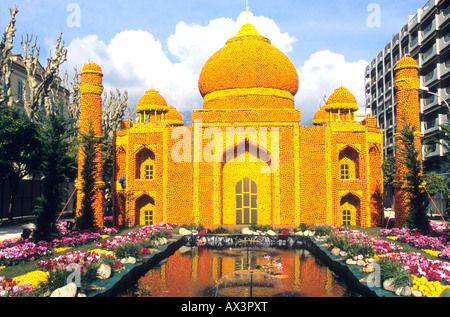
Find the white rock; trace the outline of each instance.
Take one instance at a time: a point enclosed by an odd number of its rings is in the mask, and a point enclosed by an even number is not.
[[[267,233],[269,236],[274,236],[277,234],[272,230],[268,230]]]
[[[110,266],[103,263],[102,263],[97,270],[97,277],[102,280],[108,279],[111,275],[111,268]]]
[[[356,265],[357,261],[356,261],[352,259],[347,259],[346,262],[346,264],[351,265]]]
[[[386,290],[390,291],[395,292],[395,289],[393,285],[394,283],[395,278],[391,278],[386,280],[383,283],[383,288]]]
[[[335,247],[331,250],[331,254],[335,256],[338,256],[341,251],[339,248]]]
[[[75,283],[72,282],[62,287],[55,290],[51,293],[50,297],[75,297],[77,293],[77,287]]]
[[[182,227],[181,229],[180,227],[179,234],[182,235],[191,235],[192,233],[192,231],[188,230],[187,229]]]
[[[348,253],[344,251],[341,251],[339,254],[340,256],[345,257],[349,254]]]
[[[418,291],[411,291],[413,297],[423,297],[423,296],[422,292]]]
[[[364,256],[360,254],[360,255],[357,256],[357,260],[363,260],[364,258]]]
[[[357,261],[356,265],[360,266],[364,266],[365,265],[365,261],[360,259],[360,260]]]
[[[298,236],[303,236],[303,232],[301,231],[299,231],[294,234]]]
[[[126,257],[128,258],[124,258],[119,261],[123,264],[135,264],[136,262],[136,258],[132,257]]]

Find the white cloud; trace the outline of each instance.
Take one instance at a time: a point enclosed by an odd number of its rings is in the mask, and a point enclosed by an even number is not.
[[[202,101],[198,88],[198,78],[204,64],[211,55],[225,45],[226,41],[237,33],[241,25],[246,22],[247,16],[243,11],[235,21],[229,18],[221,18],[212,20],[205,26],[194,24],[189,25],[182,21],[177,24],[175,32],[167,40],[168,53],[158,39],[157,41],[150,32],[143,30],[125,30],[117,34],[109,43],[105,43],[96,35],[90,35],[83,38],[76,38],[68,45],[68,61],[66,65],[70,75],[75,65],[79,72],[86,62],[95,62],[101,66],[104,74],[103,81],[106,90],[112,90],[118,88],[122,91],[127,90],[129,94],[129,106],[133,107],[146,90],[153,88],[159,91],[167,101],[181,111],[191,110],[202,107]],[[249,20],[261,34],[269,38],[274,46],[286,53],[292,50],[292,44],[298,40],[285,33],[281,33],[280,29],[273,20],[265,17],[256,17],[250,13]]]
[[[348,89],[355,97],[360,107],[364,107],[365,103],[364,80],[364,73],[368,62],[363,60],[359,60],[355,62],[350,62],[346,61],[344,56],[327,50],[319,51],[311,55],[309,59],[298,69],[299,75],[299,90],[296,96],[296,106],[302,110],[302,122],[310,121],[323,101],[324,95],[328,98],[338,87],[343,86]]]

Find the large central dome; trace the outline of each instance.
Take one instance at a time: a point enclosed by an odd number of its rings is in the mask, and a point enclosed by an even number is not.
[[[290,109],[295,108],[294,97],[298,90],[298,75],[294,66],[287,56],[271,44],[270,40],[258,33],[252,24],[248,23],[243,25],[238,34],[227,41],[225,46],[216,52],[205,64],[199,77],[199,89],[204,101],[202,109]]]

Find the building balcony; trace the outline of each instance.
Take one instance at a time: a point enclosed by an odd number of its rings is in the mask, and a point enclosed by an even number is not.
[[[445,62],[438,65],[439,68],[440,78],[442,78],[450,73],[450,59]]]
[[[441,11],[437,16],[436,20],[437,28],[440,29],[450,21],[450,6],[448,6],[445,10]]]
[[[438,97],[434,95],[429,95],[431,96],[422,99],[421,102],[423,106],[423,112],[427,111],[427,110],[432,108],[438,105]]]
[[[433,145],[424,145],[423,148],[423,156],[427,158],[429,158],[435,156],[440,156],[441,154],[441,147],[439,144],[435,144]]]
[[[430,0],[420,9],[419,13],[419,17],[420,21],[424,21],[427,17],[432,11],[435,7],[435,0]]]
[[[414,28],[418,26],[419,22],[419,16],[417,13],[413,18],[408,21],[408,28],[409,30],[413,30]]]
[[[440,95],[445,101],[446,99],[447,103],[450,98],[450,87],[445,87],[447,88],[442,88],[440,91]]]
[[[428,121],[424,122],[423,126],[423,130],[424,134],[430,134],[432,133],[440,130],[439,122],[439,118],[435,118],[435,119]]]
[[[427,87],[432,85],[432,83],[438,79],[437,73],[437,69],[435,67],[432,71],[427,74],[423,76],[421,76],[422,86],[423,86]]]
[[[406,25],[404,25],[399,34],[400,35],[400,39],[401,41],[405,38],[406,38],[410,37],[407,35],[409,35],[408,31],[409,27],[407,23]]]
[[[419,46],[419,43],[418,36],[414,37],[411,37],[410,40],[409,46],[411,51],[415,49]]]
[[[450,45],[450,33],[447,33],[446,35],[440,38],[439,38],[438,42],[439,48],[439,52],[441,53],[447,49]]]
[[[421,43],[423,43],[427,41],[436,30],[436,24],[435,20],[432,20],[421,32]]]
[[[424,52],[419,54],[420,59],[420,63],[421,67],[423,67],[425,63],[426,63],[432,59],[432,58],[437,56],[437,53],[436,44],[433,44],[431,47]]]

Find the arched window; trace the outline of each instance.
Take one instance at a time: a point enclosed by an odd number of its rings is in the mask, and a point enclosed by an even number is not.
[[[356,150],[351,147],[347,146],[346,148],[342,150],[339,154],[340,179],[360,179],[359,172],[359,154]]]
[[[135,207],[136,225],[152,225],[154,220],[154,213],[155,203],[154,199],[147,195],[143,195],[137,199],[135,203]]]
[[[236,184],[236,224],[257,224],[257,186],[255,182],[247,178],[245,178]]]
[[[348,194],[342,197],[340,201],[340,210],[342,217],[342,225],[359,225],[357,219],[359,219],[360,215],[360,199],[355,195],[351,193],[348,193]]]
[[[126,152],[123,147],[120,147],[117,152],[116,157],[116,179],[119,180],[125,173],[126,175]]]
[[[150,150],[146,148],[144,148],[137,153],[135,161],[136,161],[136,179],[153,180],[155,177],[155,157],[154,153]]]

